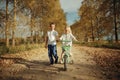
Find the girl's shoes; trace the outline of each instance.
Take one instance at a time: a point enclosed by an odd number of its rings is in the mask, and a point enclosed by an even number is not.
[[[63,64],[63,60],[61,59],[60,58],[60,63]]]
[[[74,60],[72,60],[71,59],[70,64],[74,64]]]

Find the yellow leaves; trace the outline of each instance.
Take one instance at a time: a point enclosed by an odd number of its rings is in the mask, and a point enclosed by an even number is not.
[[[29,3],[30,8],[31,7],[35,4],[35,0],[30,0]]]
[[[113,13],[111,9],[113,6],[110,5],[114,3],[109,0],[103,0],[105,1],[97,0],[83,0],[82,6],[80,7],[79,11],[80,19],[79,24],[81,25],[80,27],[82,28],[76,28],[78,29],[82,29],[82,33],[84,32],[90,34],[88,33],[93,33],[94,37],[97,38],[98,36],[96,35],[100,35],[99,36],[99,38],[101,34],[101,37],[109,36],[109,34],[110,34],[114,35],[113,30],[114,27],[112,26],[114,26],[113,21]],[[116,33],[116,39],[117,37],[117,31]],[[107,14],[108,13],[109,11],[109,14]],[[106,13],[107,15],[106,17]],[[75,26],[74,24],[73,26]]]
[[[102,66],[103,69],[111,70],[114,71],[112,70],[117,71],[118,70],[120,65],[119,64],[119,60],[117,59],[120,59],[120,54],[119,56],[120,51],[118,50],[119,51],[107,49],[97,48],[83,47],[81,47],[81,49],[87,51],[90,55],[94,56],[94,58],[98,65]]]
[[[25,5],[29,7],[31,9],[33,9],[34,5],[35,7],[36,0],[24,0]]]
[[[9,59],[1,59],[0,61],[0,65],[4,67],[7,67],[14,63],[14,61]]]

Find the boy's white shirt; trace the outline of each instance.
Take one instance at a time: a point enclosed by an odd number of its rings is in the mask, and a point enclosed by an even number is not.
[[[48,45],[56,45],[56,37],[58,36],[58,32],[54,30],[50,31],[47,32],[48,40]]]
[[[72,41],[77,39],[75,38],[72,33],[69,33],[69,34],[64,34],[60,37],[60,39],[62,41],[62,46],[66,46],[67,45],[68,46],[69,45],[69,46],[72,46]],[[69,42],[64,42],[64,40],[70,41]],[[63,40],[63,41],[62,40]]]

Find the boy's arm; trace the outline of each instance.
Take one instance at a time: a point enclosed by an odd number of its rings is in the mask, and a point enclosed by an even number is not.
[[[45,48],[47,48],[48,44],[48,37],[46,35],[45,42]]]
[[[57,31],[56,33],[56,40],[58,43],[59,40],[59,36]]]
[[[45,48],[47,48],[48,44],[48,36],[45,36]]]
[[[56,36],[56,40],[58,43],[59,39],[59,36]]]

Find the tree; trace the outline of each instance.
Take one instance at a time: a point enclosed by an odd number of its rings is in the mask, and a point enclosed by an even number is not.
[[[75,23],[75,24],[77,23],[81,24],[79,25],[81,26],[77,27],[78,30],[82,29],[83,30],[79,32],[81,33],[79,34],[84,33],[85,37],[93,39],[92,40],[92,41],[96,40],[105,39],[105,37],[111,36],[115,36],[115,40],[117,43],[118,39],[118,30],[119,26],[118,23],[119,25],[120,13],[120,9],[119,11],[120,5],[120,1],[118,0],[83,0],[82,5],[79,10],[79,14],[81,18],[80,17],[80,21]],[[74,25],[74,24],[72,25],[73,27]],[[84,25],[84,29],[83,27]],[[79,28],[80,27],[82,28]]]
[[[14,0],[14,21],[12,31],[12,47],[16,46],[15,45],[15,34],[16,22],[16,0]]]
[[[9,39],[8,34],[9,36],[8,29],[8,0],[6,0],[6,24],[5,29],[6,41],[6,45],[8,48],[9,44]]]
[[[117,29],[118,31],[117,27],[116,16],[117,18],[116,13],[116,1],[118,0],[113,0],[113,4],[114,12],[114,23],[115,35],[115,41],[118,42],[118,34]]]
[[[8,22],[6,18],[6,23],[9,22],[9,23],[8,27],[6,24],[6,28],[5,31],[7,36],[6,36],[7,39],[6,40],[10,38],[12,38],[12,46],[15,46],[15,39],[19,37],[21,37],[19,33],[18,34],[18,29],[22,29],[20,30],[23,31],[25,30],[21,30],[26,27],[27,31],[28,30],[27,32],[23,32],[24,34],[22,35],[30,34],[32,35],[27,35],[26,38],[28,37],[31,38],[31,42],[33,43],[34,41],[37,42],[42,32],[42,35],[46,35],[45,34],[48,28],[50,22],[53,22],[57,24],[57,27],[56,28],[59,33],[62,34],[62,30],[63,32],[65,25],[66,27],[66,22],[65,15],[62,9],[61,8],[59,0],[50,0],[52,1],[48,0],[8,0],[10,5],[12,6],[10,7],[5,10],[8,11],[7,9],[9,9],[9,21]],[[13,32],[10,35],[7,32]],[[6,13],[8,14],[7,12]],[[7,19],[7,16],[6,17]],[[20,27],[22,28],[19,28]],[[8,36],[9,35],[9,38]]]

